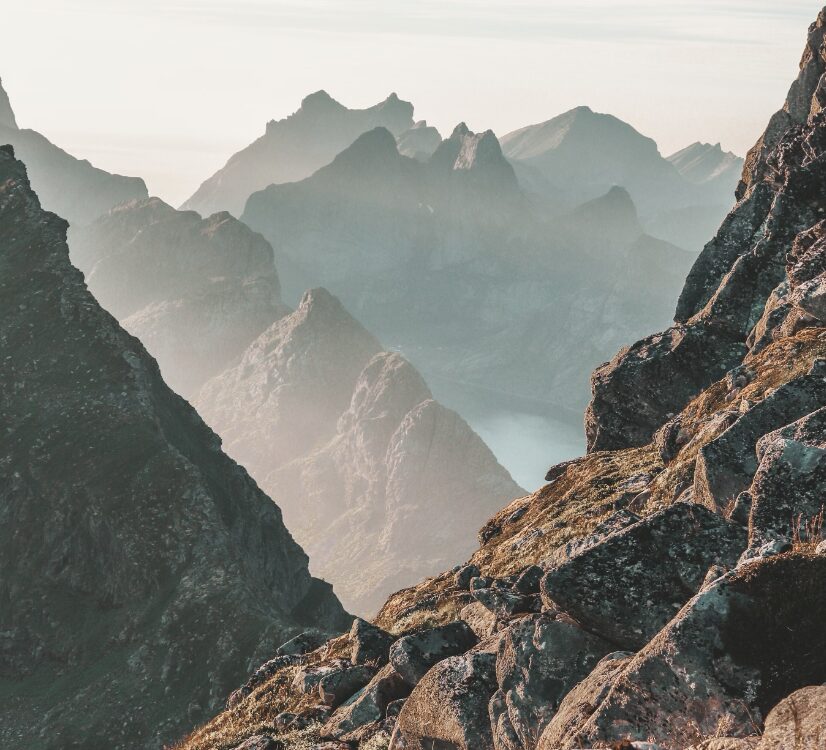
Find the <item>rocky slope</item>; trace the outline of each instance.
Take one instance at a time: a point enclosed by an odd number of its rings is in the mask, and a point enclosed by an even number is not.
[[[251,682],[228,708],[181,744],[184,749],[273,747],[277,735],[287,748],[303,742],[330,750],[356,747],[398,750],[567,750],[610,747],[629,750],[814,750],[823,744],[826,709],[826,546],[823,523],[826,464],[826,233],[822,218],[826,165],[826,116],[820,107],[826,74],[826,7],[810,30],[798,80],[746,162],[736,207],[696,263],[679,300],[676,326],[629,347],[595,373],[587,423],[592,448],[584,457],[550,468],[546,487],[505,507],[483,526],[469,563],[390,596],[372,625],[358,621],[349,633]],[[333,695],[326,684],[348,685]]]
[[[89,287],[102,306],[112,313],[131,334],[136,335],[159,362],[165,381],[178,393],[188,398],[194,396],[203,383],[229,366],[258,335],[290,310],[280,300],[280,283],[274,266],[272,249],[264,239],[225,212],[202,219],[193,211],[177,211],[156,197],[119,206],[86,227],[72,229],[69,236],[72,262],[85,273]]]
[[[347,609],[372,615],[390,592],[463,559],[473,548],[475,529],[504,501],[521,491],[479,438],[457,414],[435,402],[420,374],[398,354],[383,352],[379,342],[345,311],[337,299],[321,288],[306,293],[296,312],[278,321],[251,345],[236,366],[207,383],[196,401],[199,410],[224,439],[227,451],[245,465],[282,507],[288,525],[311,557],[313,572],[333,582]]]
[[[12,144],[18,157],[26,164],[32,186],[45,208],[65,218],[72,225],[87,224],[119,203],[147,197],[147,189],[142,179],[111,174],[95,167],[85,160],[78,160],[51,142],[37,131],[18,128],[8,96],[0,83],[0,144]]]
[[[363,135],[329,165],[302,182],[272,186],[251,196],[242,219],[271,242],[288,302],[310,286],[323,285],[339,296],[350,311],[381,339],[401,348],[431,384],[438,383],[438,396],[446,405],[481,416],[493,409],[509,410],[517,398],[541,408],[584,408],[588,399],[587,374],[620,346],[669,321],[674,301],[694,256],[646,235],[627,191],[619,189],[550,221],[525,198],[493,132],[475,134],[460,124],[424,164],[401,155],[391,133],[380,128]]]
[[[413,127],[413,106],[392,94],[383,102],[363,110],[351,110],[337,102],[324,91],[319,91],[306,97],[297,111],[285,119],[268,122],[265,134],[249,146],[232,156],[224,167],[203,183],[192,197],[185,202],[182,208],[194,210],[205,216],[221,211],[227,211],[240,217],[249,195],[270,185],[301,180],[327,164],[362,133],[380,126],[400,135]]]
[[[241,468],[221,453],[220,442],[189,405],[165,386],[153,358],[98,305],[69,261],[65,221],[43,210],[29,184],[24,167],[7,145],[0,150],[0,407],[4,419],[0,442],[0,522],[0,744],[5,748],[158,748],[213,712],[252,663],[260,662],[279,643],[309,626],[335,632],[349,621],[329,585],[309,575],[306,556],[284,527],[280,512]]]

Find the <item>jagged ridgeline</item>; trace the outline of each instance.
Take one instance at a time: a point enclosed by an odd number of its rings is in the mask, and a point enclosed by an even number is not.
[[[278,644],[311,627],[334,633],[350,623],[329,585],[309,576],[306,556],[283,525],[279,509],[238,466],[221,452],[219,441],[187,403],[164,385],[154,359],[90,296],[81,273],[69,263],[65,220],[43,210],[10,146],[0,148],[0,571],[0,745],[4,748],[159,748],[214,712],[253,665],[267,658]]]
[[[255,672],[229,699],[228,708],[182,743],[184,749],[309,747],[414,750],[570,750],[612,747],[634,750],[814,750],[826,747],[826,557],[823,527],[826,478],[826,116],[826,8],[810,29],[798,79],[747,160],[734,208],[694,265],[678,302],[675,326],[632,345],[596,371],[587,419],[589,454],[549,470],[546,487],[501,509],[479,531],[480,546],[467,563],[391,596],[373,623],[357,620],[350,631],[313,650],[313,643],[280,655]],[[703,153],[696,149],[678,162],[703,181]]]
[[[57,213],[73,225],[85,224],[122,202],[144,198],[148,195],[143,179],[109,173],[92,165],[86,160],[77,159],[51,142],[36,130],[19,128],[8,96],[0,82],[0,144],[12,144],[18,157],[26,164],[29,178],[43,205],[46,209]]]

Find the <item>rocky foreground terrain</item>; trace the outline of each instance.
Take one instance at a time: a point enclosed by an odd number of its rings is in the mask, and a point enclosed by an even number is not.
[[[214,713],[251,667],[271,654],[278,644],[309,628],[334,634],[351,623],[328,584],[309,575],[307,557],[285,528],[278,508],[220,448],[220,441],[190,406],[165,385],[154,360],[87,291],[82,274],[69,263],[65,221],[43,209],[10,145],[0,148],[0,569],[0,747],[38,747],[50,750],[156,749]]]
[[[227,709],[179,744],[181,750],[276,750],[280,748],[431,750],[567,750],[597,747],[646,750],[818,750],[826,745],[826,553],[822,526],[826,478],[826,114],[826,8],[809,31],[799,78],[747,159],[735,207],[693,267],[678,303],[674,327],[632,345],[594,373],[587,419],[588,455],[550,469],[545,487],[508,505],[481,527],[478,549],[465,564],[391,596],[372,623],[357,619],[350,631],[315,648],[315,643],[287,644],[228,697]]]
[[[51,142],[39,132],[19,127],[7,94],[0,83],[0,144],[9,144],[14,147],[17,157],[25,163],[31,183],[44,207],[48,210],[53,211],[74,225],[87,224],[113,207],[123,202],[147,198],[147,189],[143,179],[112,174],[95,167],[86,160],[77,159]]]

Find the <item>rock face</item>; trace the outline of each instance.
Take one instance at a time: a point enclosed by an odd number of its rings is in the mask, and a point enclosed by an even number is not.
[[[820,619],[826,614],[823,582],[826,571],[826,558],[794,556],[756,562],[719,579],[698,594],[651,642],[592,692],[589,715],[572,724],[564,719],[569,715],[561,710],[542,735],[536,750],[549,750],[630,739],[663,743],[668,748],[691,744],[728,726],[736,736],[751,735],[772,706],[799,686],[821,682],[826,672],[825,652],[809,650],[824,640]]]
[[[64,218],[72,225],[87,224],[120,203],[147,197],[147,189],[142,179],[111,174],[95,167],[85,160],[77,159],[50,142],[47,138],[34,130],[18,128],[8,96],[0,83],[0,144],[9,144],[14,147],[17,157],[26,164],[31,184],[43,206]]]
[[[822,48],[825,18],[821,15],[812,28],[798,79],[793,86],[784,109],[774,117],[765,135],[749,155],[738,194],[739,202],[723,224],[717,236],[705,248],[690,272],[677,307],[675,328],[630,348],[598,371],[592,382],[593,398],[588,417],[589,449],[616,448],[647,443],[655,430],[686,405],[691,398],[735,366],[746,355],[758,336],[769,340],[818,322],[791,304],[784,313],[761,322],[772,294],[785,284],[792,295],[801,284],[817,276],[821,256],[817,246],[822,195],[818,187],[825,157],[820,139],[826,126],[818,101],[818,82],[825,68]],[[673,366],[688,338],[695,343],[692,348],[700,354],[700,367]],[[638,373],[642,371],[663,373],[657,383]],[[621,403],[623,412],[619,418],[607,405]],[[631,378],[641,378],[642,388],[630,386]],[[627,419],[636,429],[621,426]],[[706,373],[700,379],[692,371]]]
[[[158,361],[165,379],[179,394],[192,398],[204,382],[229,367],[257,336],[290,310],[280,301],[280,285],[274,265],[272,249],[264,239],[225,212],[202,219],[194,212],[177,211],[156,197],[119,206],[89,225],[70,232],[71,259],[85,274],[91,291],[104,307],[116,317],[128,331],[139,338]]]
[[[826,686],[812,686],[794,692],[774,708],[767,718],[763,736],[756,750],[783,750],[787,748],[816,748],[826,745]]]
[[[0,149],[0,349],[0,409],[4,416],[0,470],[0,667],[5,686],[0,718],[0,744],[11,749],[36,741],[43,748],[91,747],[154,748],[171,741],[222,705],[231,689],[241,682],[248,662],[259,663],[275,646],[313,623],[327,632],[342,628],[347,620],[329,585],[309,576],[306,557],[284,527],[279,510],[241,469],[221,452],[219,441],[188,404],[166,387],[152,358],[96,302],[69,261],[64,220],[42,210],[21,164],[8,147]]]
[[[351,110],[340,104],[322,90],[306,97],[297,111],[285,119],[268,122],[265,134],[249,146],[232,156],[224,167],[204,182],[182,208],[196,211],[203,216],[222,211],[228,211],[238,218],[243,211],[247,198],[253,193],[270,185],[302,180],[330,162],[363,133],[377,127],[383,127],[400,136],[414,127],[412,105],[391,94],[385,101],[364,110]]]
[[[548,572],[542,582],[543,595],[581,622],[589,631],[600,635],[623,649],[636,650],[644,646],[698,590],[712,564],[732,568],[746,545],[746,530],[694,503],[677,503],[672,506],[609,535]]]
[[[381,345],[346,312],[336,298],[322,289],[308,292],[295,313],[280,320],[253,343],[236,366],[206,384],[196,403],[208,422],[223,436],[228,452],[242,462],[283,507],[289,525],[311,556],[314,571],[334,582],[347,606],[360,613],[372,615],[390,591],[456,563],[472,550],[476,529],[500,504],[521,491],[470,427],[455,413],[436,403],[419,373],[398,354],[381,352]]]

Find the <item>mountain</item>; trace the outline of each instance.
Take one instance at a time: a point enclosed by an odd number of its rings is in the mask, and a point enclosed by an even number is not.
[[[350,622],[329,585],[309,575],[306,556],[284,527],[280,511],[239,466],[222,454],[219,441],[192,408],[165,385],[154,360],[89,294],[81,273],[69,264],[65,221],[43,210],[28,181],[24,166],[7,145],[0,149],[0,403],[4,426],[0,444],[0,623],[0,744],[5,748],[28,748],[34,740],[42,748],[158,748],[215,711],[245,674],[248,662],[260,663],[277,645],[311,625],[333,633]]]
[[[204,216],[220,211],[227,211],[240,217],[249,195],[272,184],[288,183],[303,179],[325,165],[363,133],[377,127],[384,127],[398,136],[413,127],[413,106],[392,94],[383,102],[363,110],[351,110],[338,103],[323,90],[305,97],[297,111],[285,119],[268,122],[264,135],[229,159],[225,166],[203,183],[192,197],[185,202],[182,208],[196,211]]]
[[[666,158],[684,178],[696,184],[708,184],[719,185],[724,194],[725,198],[730,198],[737,186],[743,169],[744,159],[730,152],[724,152],[719,143],[713,145],[705,143],[696,142]]]
[[[71,229],[69,237],[72,261],[82,270],[95,297],[128,331],[139,338],[160,363],[166,382],[184,397],[193,396],[204,382],[230,365],[261,332],[290,310],[280,300],[280,286],[269,243],[225,212],[203,219],[194,211],[177,211],[156,197],[120,205],[88,226]]]
[[[565,190],[568,208],[601,195],[616,184],[628,190],[637,206],[646,214],[684,204],[690,197],[692,192],[675,167],[662,157],[655,142],[639,133],[633,127],[613,116],[594,112],[589,107],[581,106],[545,122],[525,127],[507,134],[501,138],[504,153],[510,159],[538,170],[555,190]]]
[[[111,174],[93,166],[86,160],[77,159],[53,144],[41,134],[33,130],[18,128],[8,97],[0,82],[0,143],[13,145],[18,157],[26,163],[32,186],[45,208],[67,219],[72,225],[88,223],[118,204],[147,196],[147,189],[142,179]]]
[[[442,142],[442,138],[436,127],[428,126],[426,121],[422,120],[417,122],[410,128],[397,136],[398,149],[401,154],[424,162],[429,158]]]
[[[472,549],[476,528],[508,498],[521,491],[483,442],[457,414],[436,402],[419,373],[399,354],[382,352],[380,344],[324,288],[307,292],[296,311],[275,324],[252,344],[236,366],[208,382],[196,401],[199,410],[224,439],[226,447],[281,504],[288,524],[310,555],[314,572],[333,582],[346,607],[366,615],[374,613],[390,592],[455,563]]]
[[[826,120],[821,106],[826,67],[826,7],[810,28],[798,78],[748,158],[733,210],[693,266],[678,302],[675,325],[625,348],[594,373],[587,422],[590,443],[587,455],[550,468],[544,488],[501,509],[480,529],[478,550],[462,565],[391,595],[372,623],[361,623],[311,654],[292,688],[283,688],[293,673],[283,668],[267,674],[258,689],[190,735],[181,750],[206,750],[218,736],[225,747],[239,747],[254,732],[258,743],[285,741],[301,717],[321,716],[323,723],[305,728],[299,739],[310,745],[411,750],[440,747],[462,750],[559,750],[578,747],[666,750],[811,750],[823,746],[826,667],[826,541],[822,522],[826,469],[826,224],[822,216],[826,187]],[[299,691],[314,674],[339,685],[364,664],[384,665],[330,699],[329,689]],[[248,721],[263,709],[288,712],[290,722],[265,728]],[[608,207],[620,208],[623,196],[613,194]]]
[[[267,238],[273,245],[286,300],[292,301],[308,286],[328,287],[367,328],[409,357],[431,385],[438,384],[437,399],[482,423],[493,410],[509,411],[521,399],[532,409],[584,408],[588,399],[587,374],[618,348],[671,318],[673,301],[695,256],[647,236],[628,192],[618,187],[573,211],[548,219],[531,205],[492,132],[473,134],[461,123],[424,164],[400,155],[391,133],[380,128],[365,134],[327,166],[301,182],[272,186],[250,197],[242,220]]]

